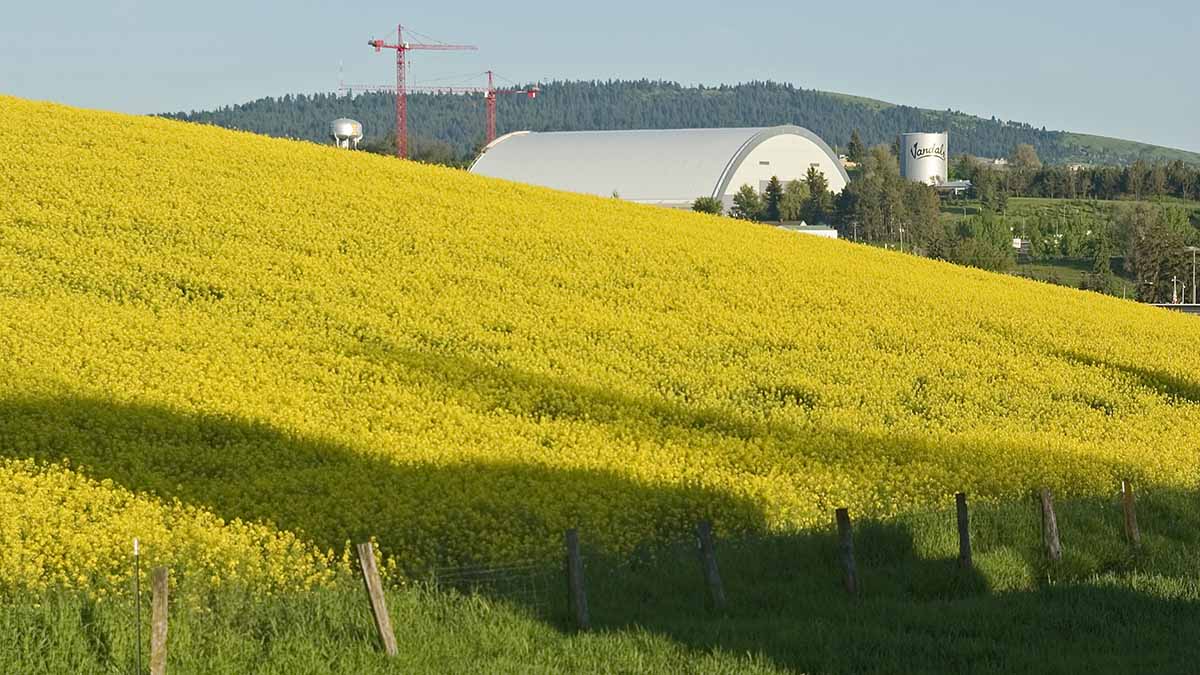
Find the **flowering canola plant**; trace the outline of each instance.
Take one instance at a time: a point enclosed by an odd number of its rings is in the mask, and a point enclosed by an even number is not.
[[[1044,484],[1065,495],[1110,494],[1118,476],[1162,486],[1197,487],[1200,337],[1195,318],[1118,300],[748,223],[546,190],[388,158],[202,126],[0,98],[0,588],[113,587],[127,579],[128,540],[141,536],[146,557],[214,585],[236,580],[270,589],[316,586],[350,571],[345,543],[373,537],[397,574],[438,565],[555,556],[563,528],[578,526],[590,543],[615,552],[682,531],[703,516],[727,530],[780,531],[825,524],[835,506],[880,518],[940,503],[960,489],[981,500],[1013,498]]]

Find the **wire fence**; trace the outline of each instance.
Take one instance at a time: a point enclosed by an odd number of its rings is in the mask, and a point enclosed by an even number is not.
[[[840,584],[851,597],[898,588],[916,598],[926,591],[937,597],[983,589],[971,558],[997,552],[1019,556],[1042,570],[1060,570],[1066,575],[1095,572],[1096,563],[1129,560],[1142,544],[1136,504],[1143,503],[1150,536],[1188,539],[1173,525],[1182,510],[1194,508],[1194,492],[1151,487],[1135,495],[1132,486],[1122,481],[1112,495],[1068,498],[1056,504],[1048,489],[1029,494],[1027,498],[1004,501],[983,499],[968,506],[966,494],[946,499],[945,504],[892,517],[854,520],[846,509],[837,509],[826,527],[778,533],[719,531],[708,520],[618,554],[589,543],[585,531],[567,530],[564,557],[557,559],[534,558],[503,562],[438,566],[428,572],[431,588],[513,604],[577,630],[589,630],[592,608],[611,622],[615,616],[631,621],[663,611],[694,611],[702,607],[720,613],[740,601],[743,607],[771,607],[773,598],[763,597],[778,588],[818,597]],[[359,560],[381,643],[390,654],[395,642],[371,544],[360,544]],[[152,647],[151,655],[165,653],[167,570],[161,567],[153,601],[156,628],[161,620],[163,640]],[[1080,555],[1081,565],[1071,568],[1072,555]]]
[[[553,601],[558,599],[558,595],[552,595],[552,590],[557,591],[562,588],[560,582],[562,574],[560,569],[544,560],[532,559],[493,565],[449,566],[434,569],[431,576],[432,585],[439,590],[452,590],[463,594],[484,596],[517,603],[527,607],[545,610],[552,609]]]

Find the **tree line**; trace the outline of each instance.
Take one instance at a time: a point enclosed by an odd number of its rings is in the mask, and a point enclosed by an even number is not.
[[[804,180],[792,180],[784,183],[776,176],[772,176],[761,194],[749,184],[742,185],[734,195],[729,215],[734,218],[749,220],[773,222],[789,222],[802,221],[814,224],[824,223],[832,213],[834,195],[829,189],[829,184],[823,173],[814,167],[810,167]],[[692,210],[719,215],[724,212],[724,204],[720,199],[711,197],[699,197],[692,203]]]
[[[1106,165],[1102,166],[1043,165],[1035,149],[1028,145],[1017,145],[1007,167],[990,166],[970,155],[961,156],[955,161],[952,173],[954,177],[968,180],[988,191],[1001,192],[1005,196],[1108,200],[1123,199],[1140,200],[1153,198],[1172,197],[1184,200],[1200,200],[1200,166],[1190,165],[1178,160],[1167,163],[1153,163],[1137,160],[1127,166]]]
[[[904,179],[900,176],[898,159],[889,146],[881,145],[869,150],[852,176],[852,180],[840,194],[831,193],[825,176],[814,167],[810,167],[804,180],[794,180],[782,185],[777,177],[772,177],[761,195],[750,185],[744,185],[735,193],[729,215],[735,218],[764,221],[803,221],[810,225],[827,225],[837,229],[841,238],[888,247],[990,269],[1003,268],[1002,259],[1011,247],[1011,237],[998,237],[998,226],[981,231],[982,225],[972,222],[967,227],[949,226],[942,220],[940,197],[932,187]],[[694,210],[720,214],[722,207],[721,200],[702,198],[693,203]]]
[[[1028,144],[1049,161],[1123,164],[1138,159],[1114,150],[1082,150],[1070,142],[1069,134],[1037,128],[1027,124],[975,117],[951,110],[933,111],[817,91],[773,82],[752,82],[734,85],[688,87],[672,82],[646,80],[562,81],[541,84],[541,95],[533,101],[523,96],[501,96],[497,101],[499,133],[518,130],[547,131],[775,126],[788,123],[806,127],[824,139],[844,139],[856,130],[866,145],[890,143],[899,133],[927,129],[951,129],[955,152],[998,158],[1018,144]],[[368,146],[387,153],[394,149],[394,94],[372,93],[351,96],[322,93],[270,97],[213,110],[171,113],[167,117],[246,130],[276,136],[328,142],[329,121],[339,117],[351,117],[363,123]],[[460,165],[472,161],[484,137],[484,103],[481,95],[409,94],[410,136],[418,157]]]
[[[956,174],[975,183],[970,197],[978,200],[978,213],[960,218],[943,212],[940,195],[932,187],[901,178],[894,144],[867,148],[856,133],[848,145],[859,162],[846,189],[835,197],[820,172],[811,167],[805,179],[782,183],[774,176],[760,195],[750,184],[739,187],[728,216],[770,222],[799,220],[836,227],[841,238],[907,251],[915,254],[994,271],[1011,271],[1018,253],[1013,240],[1022,241],[1022,252],[1032,260],[1090,259],[1090,269],[1082,276],[1081,289],[1119,295],[1118,271],[1133,282],[1137,299],[1148,302],[1172,302],[1190,298],[1192,246],[1200,246],[1200,209],[1181,204],[1135,201],[1135,197],[1170,196],[1188,199],[1195,172],[1191,167],[1177,165],[1106,167],[1094,170],[1060,168],[1081,177],[1109,174],[1120,177],[1120,189],[1143,185],[1142,191],[1114,192],[1113,197],[1129,197],[1126,201],[1110,204],[1083,200],[1081,191],[1074,200],[1038,206],[1040,211],[1009,214],[1008,195],[1020,186],[1036,186],[1045,170],[1032,147],[1015,147],[1009,158],[1009,169],[994,169],[968,157],[956,162]],[[721,200],[701,198],[692,203],[695,210],[721,214]],[[1147,177],[1157,173],[1167,176],[1164,181]]]

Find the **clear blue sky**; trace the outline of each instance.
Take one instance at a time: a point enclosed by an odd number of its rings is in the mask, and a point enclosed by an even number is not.
[[[362,0],[358,2],[172,2],[136,0],[42,2],[19,0],[0,10],[0,93],[136,113],[202,109],[290,92],[334,90],[341,61],[348,81],[382,83],[393,79],[392,57],[375,53],[364,43],[372,36],[384,37],[399,21],[440,40],[479,45],[479,53],[417,53],[410,80],[418,83],[492,69],[514,80],[648,78],[710,84],[769,79],[936,109],[950,108],[1061,129],[1109,135],[1200,151],[1200,5],[1193,0],[1153,0],[1138,5],[1114,0],[964,3],[947,0],[926,6],[883,1],[718,3],[699,0],[676,4],[645,2],[431,2],[404,4]]]

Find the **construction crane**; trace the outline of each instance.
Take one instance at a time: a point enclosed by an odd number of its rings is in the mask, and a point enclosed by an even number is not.
[[[407,87],[406,86],[407,52],[414,50],[453,51],[476,50],[477,47],[470,45],[457,45],[441,43],[408,43],[403,40],[403,25],[397,25],[397,42],[391,45],[383,40],[372,39],[368,43],[378,53],[385,49],[392,49],[396,51],[396,122],[397,156],[401,158],[407,158],[408,153],[407,115],[406,102]]]
[[[529,99],[537,98],[541,91],[540,86],[532,85],[522,89],[496,89],[494,82],[494,71],[484,71],[488,78],[486,87],[438,86],[415,86],[407,87],[406,91],[439,94],[455,94],[460,95],[483,94],[485,101],[486,116],[485,133],[485,146],[496,140],[497,100],[499,95],[522,95]],[[340,84],[338,90],[344,93],[398,91],[396,87],[389,85],[376,85]]]
[[[524,89],[496,89],[493,80],[493,70],[486,71],[488,79],[487,87],[484,93],[486,104],[486,125],[485,146],[491,144],[496,138],[496,99],[499,94],[520,94],[529,99],[535,99],[540,93],[540,89],[536,84]]]

